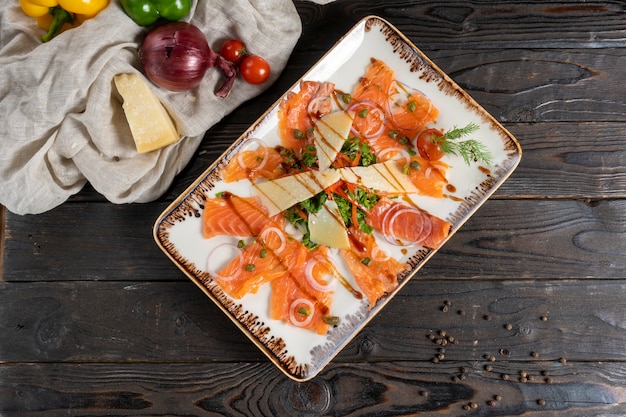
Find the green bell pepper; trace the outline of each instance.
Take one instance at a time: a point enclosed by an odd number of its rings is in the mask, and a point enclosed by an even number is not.
[[[149,26],[153,24],[160,18],[170,21],[178,21],[187,15],[191,11],[192,0],[119,0],[122,6],[129,17],[139,25],[144,26]]]

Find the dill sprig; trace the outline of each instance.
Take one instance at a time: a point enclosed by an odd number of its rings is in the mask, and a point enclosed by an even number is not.
[[[462,157],[466,164],[470,165],[471,163],[480,161],[486,164],[491,164],[491,155],[483,143],[474,139],[458,140],[475,132],[479,129],[478,125],[472,122],[466,126],[461,128],[454,127],[453,129],[446,132],[440,137],[433,137],[433,142],[437,143],[439,147],[444,153],[457,155]]]

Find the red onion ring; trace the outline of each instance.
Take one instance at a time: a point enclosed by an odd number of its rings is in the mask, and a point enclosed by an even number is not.
[[[242,147],[243,148],[247,147],[250,144],[258,144],[260,148],[264,149],[264,154],[262,160],[258,166],[254,168],[248,167],[245,164],[243,160],[243,152],[245,149],[243,149],[237,153],[237,159],[239,164],[242,169],[247,169],[251,171],[258,171],[262,169],[267,163],[268,155],[269,157],[269,152],[268,147],[266,143],[260,139],[254,138],[248,138]]]
[[[427,178],[432,178],[436,180],[444,180],[446,179],[446,175],[445,170],[443,172],[441,168],[440,168],[436,166],[435,161],[431,161],[431,165],[428,166],[424,172],[424,176]]]
[[[382,262],[386,261],[390,259],[390,255],[383,251],[379,246],[375,245],[372,249],[371,252],[371,256],[373,261]]]
[[[325,100],[329,101],[329,108],[330,106],[330,100],[331,100],[329,96],[320,96],[313,98],[309,103],[307,110],[308,114],[313,116],[317,118],[326,113],[323,113],[318,110],[316,110],[317,108],[318,103]]]
[[[432,221],[430,217],[426,215],[422,215],[422,216],[424,220],[422,224],[422,230],[420,234],[416,239],[417,244],[422,244],[429,236],[432,230]]]
[[[243,270],[244,262],[243,255],[243,251],[234,244],[230,243],[224,243],[217,246],[208,254],[206,264],[208,272],[221,281],[227,282],[236,279],[240,275]],[[235,249],[238,254],[239,265],[233,272],[231,275],[227,276],[220,275],[218,271],[213,271],[211,259],[218,251],[218,249],[226,248]]]
[[[419,216],[423,218],[423,214],[418,210],[414,208],[410,207],[405,207],[397,210],[393,213],[387,222],[383,223],[383,233],[385,236],[387,241],[397,246],[410,246],[418,244],[420,242],[416,239],[412,241],[404,242],[403,243],[402,239],[398,238],[393,231],[393,226],[398,217],[402,214],[407,213],[415,213]],[[422,229],[419,234],[421,236],[423,229],[423,221],[422,223]],[[385,216],[384,221],[387,220],[387,216]],[[386,214],[389,215],[389,212]]]
[[[307,280],[311,287],[320,292],[331,292],[337,286],[337,281],[333,279],[331,274],[331,279],[327,281],[325,285],[318,282],[313,275],[313,269],[319,261],[318,257],[313,257],[307,261],[305,268],[305,276]]]
[[[259,236],[259,237],[267,247],[267,238],[268,234],[272,232],[277,234],[281,241],[281,243],[279,247],[275,249],[270,247],[274,254],[279,254],[285,249],[286,245],[286,240],[285,233],[277,227],[271,226],[273,227],[268,227],[263,230]]]
[[[392,147],[390,148],[386,148],[381,151],[377,156],[380,161],[384,162],[388,160],[395,160],[399,159],[398,156],[403,156],[406,161],[409,165],[411,157],[407,150],[403,148],[397,147]],[[397,152],[397,154],[388,159],[383,156],[393,152]]]
[[[362,135],[352,124],[351,131],[352,134],[362,136],[366,139],[373,139],[378,137],[386,130],[387,118],[385,113],[381,107],[376,103],[372,101],[368,100],[363,100],[352,103],[346,109],[346,111],[354,111],[354,109],[360,106],[368,106],[368,113],[373,112],[377,113],[381,119],[381,123],[377,131],[368,135]],[[355,117],[359,117],[358,115]]]
[[[389,222],[389,218],[394,215],[396,211],[402,208],[401,206],[397,205],[391,207],[385,211],[381,221],[381,232],[387,241],[392,244],[398,245],[397,241],[393,240],[393,236],[388,229]]]
[[[290,320],[293,325],[300,327],[304,327],[310,323],[313,318],[314,308],[315,310],[314,304],[310,301],[304,298],[300,298],[293,301],[290,307],[289,314]],[[296,312],[299,305],[304,305],[308,308],[310,313],[308,316],[304,316],[306,318],[301,321],[296,318],[296,313],[299,316],[303,316]]]

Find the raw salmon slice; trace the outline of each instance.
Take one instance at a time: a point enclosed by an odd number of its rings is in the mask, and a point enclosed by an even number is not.
[[[334,274],[334,268],[327,256],[325,247],[319,247],[311,252],[305,248],[303,259],[298,260],[294,268],[271,283],[271,296],[269,314],[272,319],[281,320],[294,326],[314,331],[319,334],[324,334],[328,332],[330,312],[332,301],[333,287],[337,282],[327,276]]]
[[[452,224],[415,207],[411,206],[385,198],[381,198],[370,212],[367,220],[369,224],[385,236],[390,243],[402,245],[421,245],[427,248],[433,249],[439,247],[449,234]]]
[[[278,115],[278,132],[283,146],[298,152],[302,150],[308,145],[312,143],[313,138],[311,133],[316,119],[320,116],[329,112],[331,108],[331,96],[334,90],[334,83],[326,82],[302,81],[300,84],[300,91],[296,93],[291,93],[279,104]]]
[[[405,145],[415,137],[426,124],[436,119],[439,113],[437,108],[433,104],[425,95],[395,80],[395,73],[382,61],[373,59],[366,71],[365,75],[361,77],[352,94],[353,102],[351,106],[360,117],[355,117],[354,126],[354,132],[369,143],[377,154]],[[384,114],[384,122],[382,121],[381,113]]]
[[[225,182],[232,182],[248,178],[251,182],[259,178],[274,179],[286,174],[283,158],[279,151],[275,148],[261,147],[254,150],[243,150],[230,160],[223,172],[223,177]]]
[[[398,92],[391,92],[388,102],[389,112],[393,125],[404,135],[412,139],[423,129],[426,124],[435,120],[439,116],[439,111],[427,97],[418,91],[410,92],[407,87],[397,82],[393,85],[399,85],[399,88],[391,88]]]
[[[372,234],[366,234],[357,228],[351,227],[349,231],[351,236],[351,248],[340,250],[340,253],[354,277],[357,284],[368,300],[371,308],[376,304],[378,300],[396,288],[398,284],[398,275],[409,267],[407,264],[401,263],[381,250]]]
[[[241,249],[240,253],[223,268],[214,274],[214,278],[223,290],[231,296],[238,299],[250,293],[256,293],[261,286],[291,273],[299,264],[305,261],[307,249],[299,241],[270,223],[261,230],[258,238],[252,243]],[[212,258],[218,260],[220,254],[211,254]],[[207,265],[211,271],[211,265]]]
[[[445,162],[439,161],[431,161],[416,155],[410,157],[409,166],[414,167],[419,166],[419,169],[409,168],[409,178],[418,190],[420,194],[437,198],[442,198],[444,188],[447,183],[446,173],[448,166]]]
[[[389,97],[389,92],[394,82],[394,72],[381,60],[372,59],[371,63],[368,67],[364,76],[360,78],[352,94],[352,97],[354,101],[368,100],[377,104],[382,108],[386,108]]]
[[[390,116],[388,112],[389,91],[394,81],[394,72],[382,61],[373,59],[364,76],[360,78],[352,94],[352,107],[355,112],[354,128],[353,132],[369,144],[377,155],[389,148],[396,148],[400,145],[397,139],[388,133],[396,128],[390,124]]]
[[[272,223],[274,226],[282,228],[282,220],[279,216],[271,217],[267,214],[267,210],[257,197],[242,197],[229,193],[223,193],[220,197],[210,198],[205,201],[202,221],[204,238],[209,238],[220,235],[238,236],[242,237],[253,236],[257,236],[267,223]]]

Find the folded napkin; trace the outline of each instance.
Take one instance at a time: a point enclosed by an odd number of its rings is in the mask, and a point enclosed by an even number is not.
[[[249,85],[238,78],[230,95],[223,100],[215,96],[214,91],[223,80],[223,74],[217,69],[209,69],[200,86],[188,92],[175,93],[154,87],[156,93],[174,118],[182,140],[163,149],[145,154],[137,154],[113,79],[119,73],[141,73],[136,51],[147,31],[126,16],[118,1],[112,0],[107,8],[95,17],[43,44],[39,41],[42,33],[33,20],[22,13],[16,0],[11,0],[0,5],[0,114],[3,119],[0,125],[0,203],[15,214],[36,214],[52,209],[80,190],[87,182],[113,203],[147,202],[156,199],[166,191],[173,179],[190,160],[208,129],[243,102],[257,95],[275,80],[284,67],[301,33],[301,21],[291,0],[196,0],[187,20],[202,29],[212,49],[217,50],[226,38],[240,38],[255,53],[267,59],[273,71],[268,82],[260,86]]]

